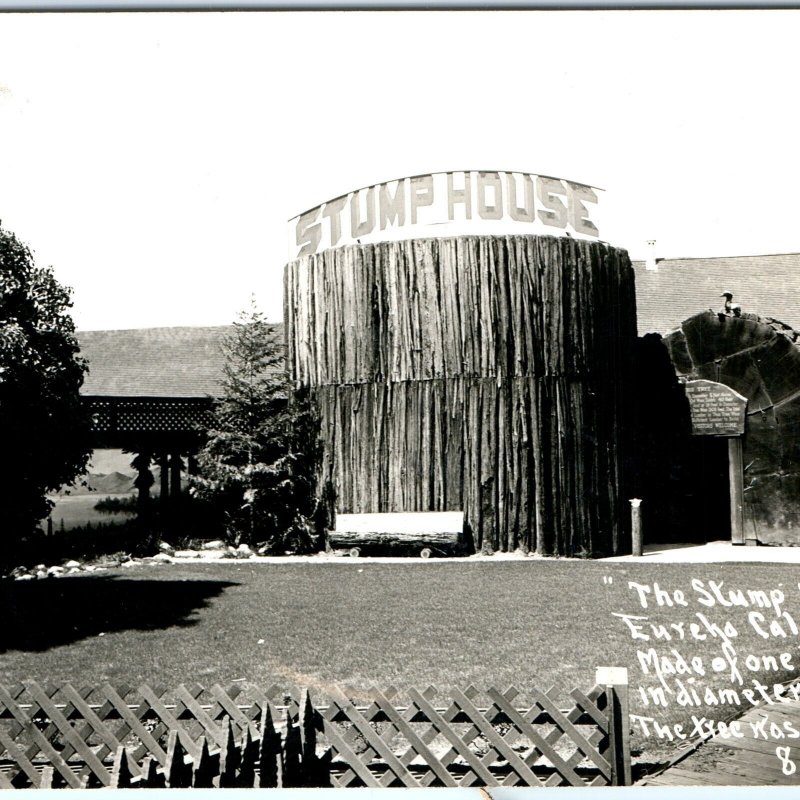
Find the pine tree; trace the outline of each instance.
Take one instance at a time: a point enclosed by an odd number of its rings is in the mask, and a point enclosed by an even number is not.
[[[294,393],[288,383],[285,368],[285,350],[282,328],[269,324],[253,304],[249,311],[242,313],[223,343],[224,364],[223,393],[215,408],[215,420],[197,460],[197,473],[192,479],[191,493],[221,512],[226,538],[230,544],[265,544],[269,552],[308,551],[313,546],[314,478],[319,450],[315,416],[308,398]]]

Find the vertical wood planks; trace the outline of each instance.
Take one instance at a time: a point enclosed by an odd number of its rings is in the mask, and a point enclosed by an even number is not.
[[[534,551],[543,554],[592,556],[618,553],[627,541],[623,465],[627,445],[628,387],[636,331],[633,274],[627,254],[601,243],[544,236],[517,236],[419,240],[344,247],[301,259],[286,266],[285,324],[292,377],[297,386],[311,386],[320,409],[325,450],[320,485],[333,488],[340,513],[463,510],[476,548]]]

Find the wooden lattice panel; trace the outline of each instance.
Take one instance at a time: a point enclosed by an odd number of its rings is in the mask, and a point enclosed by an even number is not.
[[[471,687],[465,691],[451,690],[443,707],[441,695],[433,686],[423,691],[408,689],[407,700],[400,699],[394,689],[374,693],[374,701],[366,710],[359,710],[343,695],[333,701],[324,713],[323,737],[330,743],[334,756],[332,767],[335,786],[388,786],[608,785],[611,781],[611,767],[607,759],[608,733],[604,691],[597,687],[587,695],[576,690],[572,693],[572,708],[559,710],[549,693],[532,691],[525,697],[513,687],[502,693],[493,688],[484,693]]]
[[[330,689],[327,705],[313,705],[305,689],[297,700],[274,686],[265,692],[256,687],[182,685],[173,690],[149,686],[76,688],[69,684],[52,688],[31,682],[0,689],[0,788],[44,787],[203,786],[511,786],[608,785],[614,781],[609,717],[607,687],[595,687],[586,694],[574,689],[567,710],[557,707],[550,692],[488,689],[441,692],[434,688],[359,692],[356,702],[339,689]]]

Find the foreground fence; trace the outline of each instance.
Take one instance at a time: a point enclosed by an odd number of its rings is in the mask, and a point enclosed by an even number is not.
[[[32,682],[0,689],[0,788],[115,787],[280,787],[575,786],[630,785],[626,670],[598,669],[598,683],[589,692],[571,691],[569,708],[559,708],[550,691],[506,689],[424,690],[370,690],[348,695],[334,687],[325,687],[324,703],[315,703],[306,689],[295,697],[274,689],[265,692],[249,686],[181,686],[171,691],[146,685],[136,688],[105,686],[79,690],[69,684],[49,688]]]

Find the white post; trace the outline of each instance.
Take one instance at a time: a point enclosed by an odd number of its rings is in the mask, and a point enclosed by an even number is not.
[[[643,553],[643,542],[641,522],[641,517],[640,506],[643,500],[636,498],[630,499],[631,509],[632,552],[633,557],[641,557]]]
[[[655,253],[656,253],[656,240],[649,240],[646,242],[647,248],[645,263],[645,267],[647,271],[658,271],[658,264]]]
[[[609,760],[612,768],[611,785],[620,786],[630,786],[632,782],[631,773],[630,730],[628,690],[628,669],[623,667],[597,667],[595,681],[598,686],[605,686],[606,692],[609,734]]]

